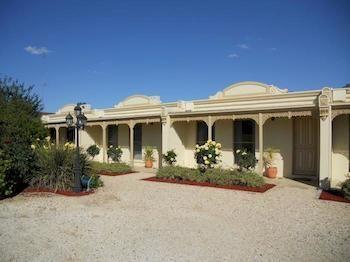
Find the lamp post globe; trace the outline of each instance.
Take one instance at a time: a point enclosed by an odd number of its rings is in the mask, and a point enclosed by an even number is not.
[[[69,128],[70,127],[73,125],[73,118],[71,114],[69,113],[66,117],[66,122]]]
[[[79,102],[74,108],[75,116],[77,116],[81,115],[82,109],[79,104]]]

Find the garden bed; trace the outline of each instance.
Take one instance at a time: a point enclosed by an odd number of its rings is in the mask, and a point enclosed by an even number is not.
[[[340,191],[332,190],[322,190],[322,192],[319,197],[319,199],[323,200],[334,201],[339,202],[350,203],[350,200],[347,199],[343,197]]]
[[[153,177],[149,177],[151,178],[146,178],[141,180],[155,182],[172,183],[177,184],[188,185],[206,187],[211,187],[225,189],[234,190],[247,191],[252,192],[263,193],[272,188],[276,185],[272,184],[265,184],[261,186],[257,187],[238,185],[219,185],[207,182],[198,182],[185,180],[169,179]]]
[[[127,175],[132,174],[137,172],[133,171],[125,173],[114,172],[112,171],[100,170],[98,174],[104,176],[116,176]]]
[[[27,188],[22,192],[27,193],[52,193],[67,196],[74,196],[76,197],[89,195],[95,192],[94,190],[88,191],[75,192],[71,191],[58,190],[56,191],[51,189],[39,188]]]

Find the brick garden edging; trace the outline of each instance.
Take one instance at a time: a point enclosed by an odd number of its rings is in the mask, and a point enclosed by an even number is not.
[[[27,188],[21,192],[26,193],[52,193],[67,196],[72,196],[76,197],[89,195],[95,192],[93,191],[95,190],[88,191],[84,191],[76,193],[76,192],[71,191],[67,191],[59,190],[55,191],[50,189],[40,188]]]
[[[324,190],[322,190],[322,192],[319,197],[319,199],[323,200],[334,201],[339,202],[350,203],[350,200],[347,199],[340,195],[335,194],[331,192],[328,192]]]
[[[228,185],[226,186],[218,185],[206,182],[197,182],[184,180],[168,179],[162,179],[155,177],[152,177],[143,179],[140,180],[155,182],[169,183],[187,185],[197,186],[206,187],[210,187],[224,189],[235,190],[246,191],[250,192],[263,193],[277,185],[271,184],[266,184],[260,187],[243,186],[239,185]]]

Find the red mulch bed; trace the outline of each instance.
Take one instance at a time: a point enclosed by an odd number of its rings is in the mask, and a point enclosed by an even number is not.
[[[349,200],[345,198],[338,192],[330,191],[326,191],[324,189],[320,195],[319,199],[323,200],[334,201],[339,202],[350,203],[350,200]]]
[[[101,171],[100,170],[99,175],[108,176],[118,176],[132,174],[137,172],[122,173],[119,173],[108,171]]]
[[[211,187],[224,189],[235,190],[247,191],[252,192],[263,193],[272,188],[276,185],[272,184],[266,184],[260,187],[243,186],[239,185],[229,185],[225,186],[213,184],[208,182],[197,182],[184,180],[168,179],[162,179],[155,177],[149,177],[151,178],[146,178],[141,180],[148,181],[156,182],[173,183],[178,184],[189,185],[205,187]]]
[[[83,196],[88,195],[94,193],[94,191],[93,190],[88,192],[89,191],[82,191],[77,193],[72,191],[60,191],[62,190],[55,191],[50,189],[40,188],[27,188],[22,192],[27,193],[53,193],[66,196]]]

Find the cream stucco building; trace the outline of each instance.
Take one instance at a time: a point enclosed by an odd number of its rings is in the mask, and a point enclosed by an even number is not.
[[[122,160],[136,166],[144,164],[142,158],[145,146],[155,147],[157,168],[162,164],[161,154],[173,148],[178,155],[177,162],[181,166],[195,167],[194,151],[195,145],[211,139],[221,143],[223,152],[221,165],[225,168],[235,167],[235,149],[244,147],[255,154],[258,160],[257,171],[262,173],[264,168],[262,158],[264,150],[268,147],[278,148],[280,152],[278,162],[278,176],[313,180],[321,185],[339,186],[349,172],[350,88],[324,88],[320,90],[293,92],[257,82],[241,82],[230,86],[207,99],[190,101],[180,101],[169,103],[162,103],[159,97],[139,95],[131,96],[111,108],[95,109],[85,103],[83,110],[88,119],[88,124],[80,134],[82,147],[86,148],[95,143],[102,149],[98,157],[98,161],[108,161],[106,152],[108,145],[119,145],[123,151]],[[43,120],[58,144],[75,140],[74,130],[67,129],[65,118],[68,112],[73,112],[74,104],[64,106],[54,114],[43,116]]]

